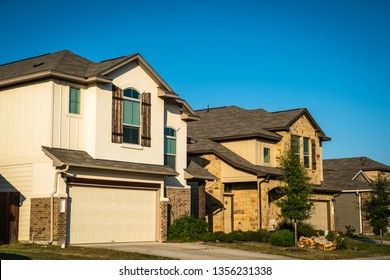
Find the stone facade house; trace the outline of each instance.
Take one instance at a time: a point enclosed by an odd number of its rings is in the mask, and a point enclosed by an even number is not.
[[[190,139],[188,146],[188,158],[215,176],[214,180],[206,180],[205,186],[206,196],[206,218],[210,224],[213,231],[219,231],[230,232],[234,230],[243,230],[274,229],[280,220],[280,211],[275,203],[278,198],[277,188],[281,185],[277,177],[283,173],[280,166],[280,159],[293,137],[297,148],[296,153],[308,171],[314,193],[312,197],[315,207],[309,222],[316,228],[328,231],[334,230],[333,205],[333,191],[323,187],[322,143],[330,140],[321,129],[310,114],[307,109],[298,109],[276,112],[269,112],[262,109],[248,110],[234,106],[195,111],[201,121],[193,122],[188,124],[188,135]],[[196,182],[192,186],[198,186]]]
[[[162,241],[166,239],[168,221],[176,217],[190,212],[190,187],[186,185],[185,172],[186,166],[187,122],[199,119],[186,101],[180,98],[152,67],[138,54],[125,56],[96,63],[65,50],[58,52],[0,65],[0,199],[2,203],[0,215],[2,225],[1,244],[18,240],[62,244],[137,241]]]
[[[340,192],[335,197],[335,228],[337,231],[346,232],[346,227],[351,226],[355,231],[355,233],[368,234],[372,234],[373,230],[369,223],[365,218],[364,211],[362,211],[362,206],[369,197],[372,190],[370,184],[378,178],[378,176],[385,177],[390,179],[390,166],[378,162],[366,157],[354,157],[352,158],[328,159],[323,161],[324,169],[324,180],[323,184],[325,188],[333,189]]]

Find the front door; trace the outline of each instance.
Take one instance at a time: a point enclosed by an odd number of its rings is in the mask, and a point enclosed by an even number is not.
[[[233,196],[231,195],[225,195],[224,198],[224,226],[223,230],[225,233],[229,233],[233,231]]]

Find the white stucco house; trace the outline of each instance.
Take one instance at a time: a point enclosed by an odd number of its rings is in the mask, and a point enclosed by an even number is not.
[[[16,240],[63,244],[141,241],[162,241],[166,239],[167,226],[170,218],[189,212],[190,189],[186,185],[185,174],[186,164],[187,122],[199,119],[185,100],[181,99],[140,54],[129,55],[96,63],[64,49],[58,52],[0,65],[0,189],[2,233],[0,243],[8,243]]]

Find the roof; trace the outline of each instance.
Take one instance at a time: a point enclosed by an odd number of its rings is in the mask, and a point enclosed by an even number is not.
[[[138,163],[117,161],[110,160],[96,159],[92,158],[88,153],[84,151],[80,151],[45,147],[43,145],[42,150],[47,156],[53,160],[53,165],[57,167],[64,166],[68,165],[72,167],[77,167],[99,169],[105,170],[120,171],[138,173],[160,175],[175,176],[179,174],[175,170],[168,166],[160,165]]]
[[[185,175],[185,179],[188,180],[215,180],[219,178],[215,176],[214,175],[203,168],[195,162],[191,160],[192,161],[189,161],[187,169],[185,169],[186,174]]]
[[[178,96],[168,84],[164,80],[143,58],[140,54],[132,54],[99,62],[94,62],[71,52],[67,50],[60,51],[0,65],[0,88],[48,78],[56,78],[82,84],[97,83],[112,83],[112,79],[109,74],[123,66],[135,61],[156,82],[161,90],[169,92],[171,97],[176,97],[170,100],[170,101],[178,104],[183,112],[183,117],[187,120],[196,120],[198,119],[191,107],[182,99],[178,98]],[[165,99],[165,96],[160,97]]]
[[[216,155],[223,160],[236,168],[252,173],[258,176],[264,176],[268,174],[277,176],[282,174],[282,170],[278,168],[256,165],[248,161],[243,158],[222,145],[214,141],[206,139],[202,139],[197,141],[193,144],[189,144],[186,151],[190,154],[206,154],[211,153]]]
[[[319,137],[324,141],[330,140],[321,129],[311,116],[307,109],[303,108],[276,112],[269,112],[263,109],[249,110],[235,106],[224,107],[194,111],[202,120],[188,124],[188,133],[191,138],[198,139],[211,139],[216,141],[243,138],[256,137],[277,142],[282,138],[276,131],[287,130],[299,118],[305,114],[319,133]]]
[[[335,189],[344,191],[363,190],[367,190],[371,189],[369,181],[364,179],[360,180],[358,176],[361,171],[385,171],[390,172],[390,166],[380,163],[371,159],[367,157],[354,157],[352,158],[329,159],[323,160],[323,166],[324,180],[322,184],[325,188]]]

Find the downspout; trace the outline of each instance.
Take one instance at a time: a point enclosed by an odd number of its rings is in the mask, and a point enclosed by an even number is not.
[[[269,181],[269,174],[267,174],[267,175],[263,180],[259,181],[257,185],[258,193],[258,198],[259,216],[259,230],[261,230],[263,225],[262,216],[262,209],[261,192],[261,184],[264,183],[268,183]]]
[[[360,231],[359,233],[363,234],[362,216],[362,206],[361,193],[358,192],[360,191],[356,191],[356,193],[358,196],[359,212],[359,221]]]
[[[50,215],[50,240],[48,243],[50,246],[53,242],[54,238],[54,195],[57,193],[58,189],[58,175],[65,172],[69,170],[69,165],[67,165],[64,169],[60,169],[55,172],[54,183],[54,187],[53,191],[50,196],[50,208],[51,206]]]

